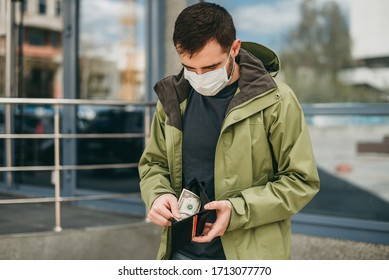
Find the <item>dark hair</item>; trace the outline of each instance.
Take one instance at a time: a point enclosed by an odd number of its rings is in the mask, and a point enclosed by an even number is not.
[[[215,39],[221,46],[223,50],[228,51],[236,37],[236,32],[232,17],[225,8],[213,3],[202,2],[185,8],[179,15],[176,20],[174,29],[173,40],[175,46],[180,54],[185,53],[192,55],[202,49],[210,40]]]

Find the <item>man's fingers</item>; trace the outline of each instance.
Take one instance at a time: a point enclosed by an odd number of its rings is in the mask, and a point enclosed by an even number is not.
[[[217,207],[219,207],[218,203],[220,202],[216,201],[213,201],[211,202],[210,202],[205,205],[204,204],[204,209],[209,210],[213,210],[220,209]]]
[[[205,205],[204,208],[208,210],[216,210],[217,214],[217,218],[215,222],[206,230],[204,230],[203,235],[198,237],[193,238],[193,242],[200,242],[198,243],[208,242],[212,241],[215,237],[224,235],[229,223],[231,212],[232,205],[229,201],[225,200],[223,201],[213,201]]]
[[[160,207],[156,209],[155,208],[155,212],[161,216],[168,220],[169,219],[173,217],[172,213],[171,212],[168,208],[164,207]]]
[[[219,226],[215,223],[206,223],[203,233],[201,236],[194,237],[192,240],[192,241],[200,243],[208,242],[212,241],[215,237],[223,235],[224,231],[223,232],[220,226]]]
[[[179,212],[179,208],[178,204],[177,199],[170,201],[170,206],[171,212],[174,218],[176,219],[180,219],[181,217],[180,213]]]
[[[149,212],[148,217],[149,221],[157,225],[164,226],[170,226],[171,224],[170,220],[160,215],[155,212]]]
[[[163,226],[170,226],[171,224],[171,218],[176,217],[174,216],[179,216],[177,199],[174,195],[170,194],[164,194],[157,198],[154,202],[148,214],[148,217],[151,222],[158,225]]]
[[[206,234],[204,231],[204,235],[195,237],[192,240],[192,241],[200,243],[211,242],[215,237],[220,236],[215,233],[218,231],[213,228],[211,228]]]
[[[213,224],[211,223],[206,223],[203,231],[203,235],[209,234],[208,233],[211,229]]]
[[[209,210],[222,210],[226,207],[226,203],[227,201],[223,200],[225,201],[214,201],[210,202],[205,205],[204,204],[204,209]]]
[[[163,205],[157,205],[151,209],[148,215],[150,221],[156,224],[163,226],[170,226],[171,224],[170,220],[173,216],[170,210]]]

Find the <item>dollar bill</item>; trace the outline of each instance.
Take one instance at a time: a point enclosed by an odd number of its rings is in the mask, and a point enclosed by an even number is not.
[[[179,198],[178,204],[179,206],[179,212],[181,216],[181,220],[189,217],[199,212],[201,204],[200,199],[201,198],[194,193],[184,188]]]

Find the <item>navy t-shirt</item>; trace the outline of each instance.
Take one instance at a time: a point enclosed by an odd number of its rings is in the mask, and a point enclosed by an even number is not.
[[[198,179],[201,183],[207,195],[211,201],[215,200],[214,183],[214,163],[216,146],[228,106],[234,95],[238,86],[237,81],[223,89],[216,96],[204,96],[192,89],[188,97],[188,101],[183,120],[183,144],[182,148],[183,162],[183,186],[187,185],[194,178]],[[219,236],[209,243],[191,243],[178,252],[192,259],[225,259],[224,253]],[[216,217],[212,216],[208,222],[213,222]]]

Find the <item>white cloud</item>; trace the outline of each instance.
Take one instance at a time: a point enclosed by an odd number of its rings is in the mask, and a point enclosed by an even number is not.
[[[136,36],[136,32],[131,33],[127,26],[122,22],[124,17],[130,15],[135,15],[138,22],[144,21],[144,8],[139,3],[122,0],[81,0],[80,33],[81,42],[80,51],[83,55],[91,56],[102,57],[106,60],[117,62],[119,66],[126,62],[127,53],[132,50],[124,42],[128,41],[129,36]]]
[[[126,36],[130,36],[125,25],[120,22],[127,15],[134,14],[139,22],[144,20],[144,9],[137,3],[131,6],[129,1],[119,0],[115,1],[111,0],[83,0],[81,3],[81,18],[80,27],[81,39],[93,40],[93,43],[102,44],[109,44],[116,43],[121,40],[126,40]]]
[[[238,30],[245,32],[249,32],[260,35],[269,35],[280,32],[293,25],[297,22],[299,17],[298,12],[298,0],[285,0],[274,3],[262,3],[242,6],[237,9],[236,12],[232,12],[233,17]]]
[[[245,32],[249,32],[254,35],[261,35],[266,36],[286,31],[291,28],[292,28],[298,23],[300,15],[299,14],[299,7],[302,1],[303,0],[280,0],[278,1],[243,5],[236,9],[236,11],[231,11],[238,30]],[[337,3],[338,3],[343,11],[347,14],[352,0],[332,0]],[[319,5],[329,2],[329,0],[316,0]]]

